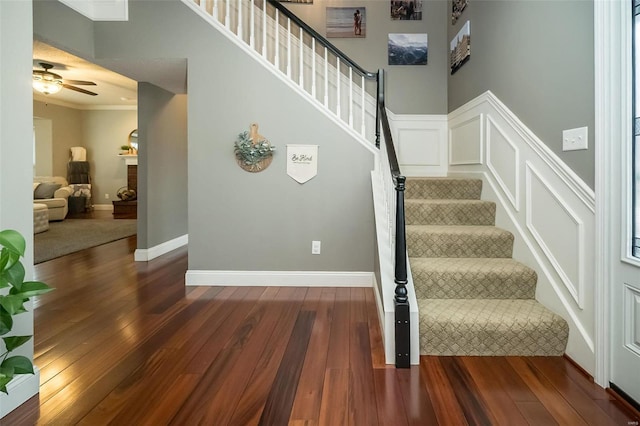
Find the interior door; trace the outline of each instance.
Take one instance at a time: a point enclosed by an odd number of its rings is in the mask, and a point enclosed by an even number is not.
[[[632,7],[633,45],[632,51],[633,61],[633,128],[632,136],[623,141],[620,152],[619,197],[620,215],[613,214],[612,233],[614,239],[612,247],[621,247],[620,260],[614,260],[612,269],[613,281],[612,304],[611,308],[612,318],[611,385],[640,404],[640,246],[640,172],[640,0],[634,0],[629,6]]]

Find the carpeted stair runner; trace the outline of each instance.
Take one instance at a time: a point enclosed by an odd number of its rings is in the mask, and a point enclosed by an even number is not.
[[[422,355],[519,355],[523,356],[554,355],[558,356],[564,353],[568,336],[568,326],[565,320],[547,309],[535,300],[536,274],[532,269],[512,259],[513,235],[508,231],[495,227],[495,203],[480,200],[482,181],[477,179],[425,178],[412,178],[407,181],[405,196],[407,246],[420,314],[420,351]]]

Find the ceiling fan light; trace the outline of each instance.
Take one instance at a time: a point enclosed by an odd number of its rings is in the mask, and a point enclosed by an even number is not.
[[[34,76],[32,84],[33,88],[37,91],[46,95],[58,93],[62,88],[62,84],[61,80],[36,77]]]

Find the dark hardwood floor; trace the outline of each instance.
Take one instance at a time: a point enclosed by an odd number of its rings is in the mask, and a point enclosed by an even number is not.
[[[587,378],[565,358],[484,357],[423,357],[420,366],[402,370],[385,365],[373,291],[361,288],[326,288],[184,287],[187,253],[183,248],[147,263],[134,263],[135,236],[37,265],[36,278],[56,287],[56,291],[35,299],[35,363],[41,370],[41,393],[0,421],[2,425],[50,424],[55,425],[227,425],[477,425],[637,425],[640,416]]]

